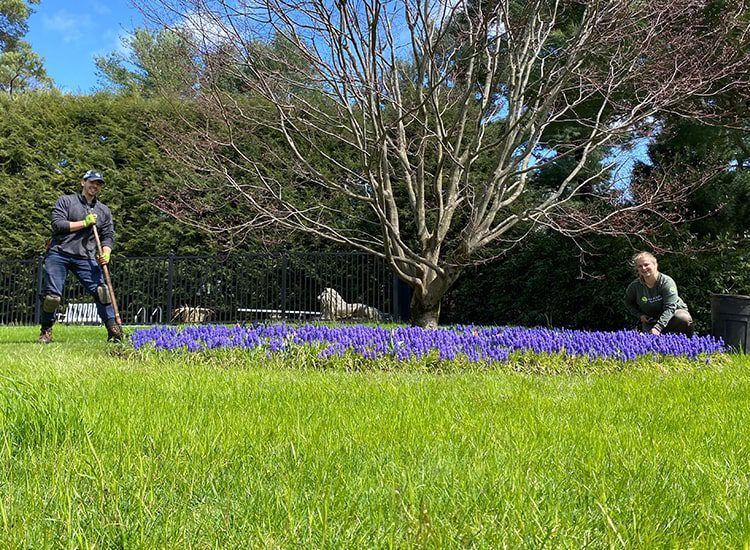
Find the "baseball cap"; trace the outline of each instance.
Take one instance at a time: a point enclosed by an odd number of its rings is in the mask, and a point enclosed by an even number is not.
[[[104,183],[104,179],[100,173],[91,169],[84,174],[83,179],[88,181],[90,180],[99,181],[103,183]]]

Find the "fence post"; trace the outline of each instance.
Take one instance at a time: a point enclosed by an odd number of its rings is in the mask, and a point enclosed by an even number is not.
[[[392,276],[391,285],[391,309],[390,313],[394,320],[400,321],[401,319],[400,315],[399,300],[399,290],[398,283],[399,279],[396,274],[392,269],[391,272]]]
[[[287,279],[288,261],[288,257],[285,251],[282,255],[281,285],[281,313],[282,319],[286,317],[287,301]]]
[[[38,258],[37,267],[37,290],[35,298],[35,303],[34,324],[41,324],[41,297],[43,281],[44,255],[40,254]]]
[[[168,278],[167,301],[167,313],[166,318],[170,323],[172,318],[173,302],[173,288],[174,266],[174,253],[170,252],[168,259]]]
[[[393,290],[396,315],[397,319],[402,322],[407,322],[411,320],[411,313],[410,308],[412,289],[394,273],[393,276]]]

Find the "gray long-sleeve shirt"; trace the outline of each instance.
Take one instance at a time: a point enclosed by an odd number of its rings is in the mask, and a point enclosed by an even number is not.
[[[632,314],[638,317],[643,314],[656,320],[654,327],[661,331],[665,328],[677,309],[687,309],[685,302],[679,297],[676,284],[672,278],[660,272],[653,288],[646,286],[640,279],[636,279],[630,283],[625,294],[625,305]]]
[[[113,248],[115,236],[113,220],[110,210],[104,203],[95,199],[90,206],[82,194],[71,194],[60,197],[52,210],[51,216],[52,232],[52,240],[50,249],[70,256],[82,258],[94,258],[96,254],[96,245],[92,226],[75,232],[70,232],[70,222],[83,220],[90,211],[97,215],[97,226],[102,246]]]

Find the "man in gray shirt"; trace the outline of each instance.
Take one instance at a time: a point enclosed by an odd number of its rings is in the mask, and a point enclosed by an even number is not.
[[[58,199],[51,213],[52,237],[45,256],[41,322],[39,343],[49,343],[52,339],[52,329],[57,309],[60,304],[68,272],[72,271],[89,293],[93,295],[98,313],[108,332],[108,340],[122,341],[122,330],[115,321],[114,309],[102,275],[101,265],[108,264],[115,237],[112,215],[109,208],[96,198],[105,182],[100,173],[90,170],[83,177],[81,183],[81,193],[65,195]],[[102,254],[98,256],[93,230],[95,224],[101,238]]]

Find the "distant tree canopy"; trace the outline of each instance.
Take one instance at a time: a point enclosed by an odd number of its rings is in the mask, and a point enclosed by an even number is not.
[[[134,31],[126,41],[127,53],[115,52],[94,59],[102,83],[106,88],[117,92],[150,96],[165,94],[172,96],[190,97],[194,92],[192,85],[197,78],[196,67],[192,61],[189,45],[177,32],[158,32],[143,28],[139,28]]]
[[[28,31],[27,19],[31,14],[31,5],[35,4],[39,4],[40,0],[0,0],[0,48],[4,49],[14,47]]]
[[[52,83],[44,68],[42,59],[23,38],[28,30],[27,20],[31,13],[31,5],[38,4],[41,0],[0,0],[0,90],[10,95],[29,88],[40,87],[50,87]]]

